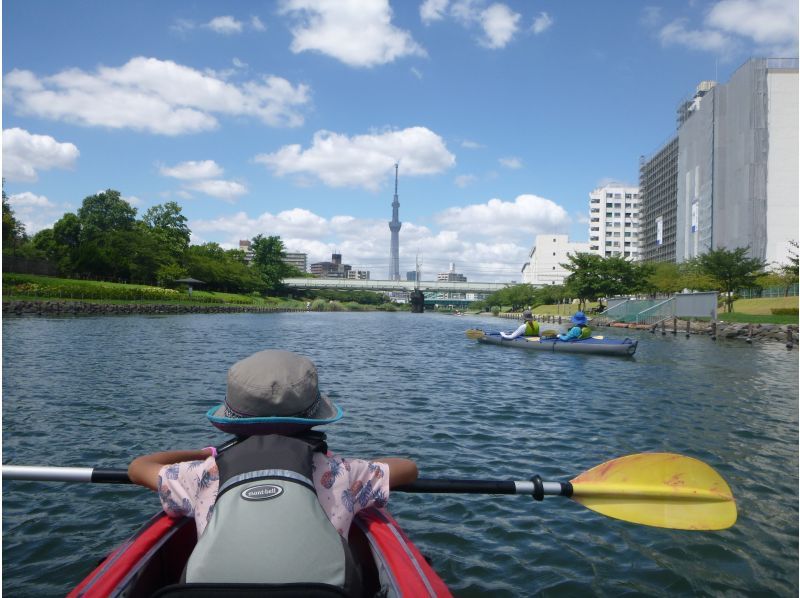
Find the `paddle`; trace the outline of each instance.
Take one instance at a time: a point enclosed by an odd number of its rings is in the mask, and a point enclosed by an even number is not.
[[[423,493],[528,494],[540,501],[546,496],[568,496],[591,510],[616,519],[656,527],[686,530],[720,530],[733,526],[737,517],[736,505],[729,486],[715,470],[697,459],[670,453],[642,453],[617,458],[597,466],[577,476],[569,482],[545,482],[537,475],[529,481],[434,479],[420,479],[409,485],[397,487],[392,491]],[[2,465],[3,480],[53,481],[101,483],[130,483],[126,470],[67,467],[51,467]]]

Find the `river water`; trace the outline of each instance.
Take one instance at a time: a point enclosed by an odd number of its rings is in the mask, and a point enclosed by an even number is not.
[[[416,459],[423,477],[526,479],[537,473],[549,481],[566,480],[611,458],[638,452],[675,452],[698,458],[715,468],[729,483],[737,500],[739,519],[733,528],[719,532],[685,532],[644,527],[607,518],[562,497],[536,502],[525,496],[391,495],[390,510],[458,596],[607,596],[630,595],[796,596],[798,592],[798,357],[781,343],[752,345],[741,342],[603,329],[607,336],[631,334],[641,339],[634,359],[532,352],[479,344],[464,337],[467,327],[509,328],[513,323],[490,318],[372,312],[47,318],[6,316],[3,320],[3,463],[78,466],[124,467],[136,454],[221,443],[226,437],[206,423],[204,411],[224,398],[226,369],[236,361],[266,347],[286,349],[307,355],[318,364],[322,389],[345,410],[345,419],[326,428],[332,449],[349,456],[401,455]],[[138,487],[6,481],[3,485],[3,591],[9,596],[62,596],[159,507],[156,496]]]

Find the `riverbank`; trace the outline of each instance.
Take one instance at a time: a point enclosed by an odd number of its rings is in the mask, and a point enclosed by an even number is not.
[[[606,327],[646,330],[656,333],[671,334],[704,334],[715,338],[744,340],[748,342],[759,341],[778,341],[793,345],[798,345],[798,326],[794,324],[779,324],[727,322],[723,319],[714,322],[708,321],[684,320],[680,319],[667,321],[657,325],[616,322],[608,322],[601,319],[597,319],[590,324],[595,328]],[[534,314],[534,318],[541,323],[564,324],[568,321],[567,316],[543,315]],[[497,317],[516,320],[521,320],[521,313],[499,313]]]

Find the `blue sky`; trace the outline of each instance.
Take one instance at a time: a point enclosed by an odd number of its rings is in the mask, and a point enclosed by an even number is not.
[[[452,263],[472,280],[516,281],[536,234],[567,233],[573,241],[587,241],[588,192],[610,180],[637,184],[639,157],[656,151],[675,131],[675,109],[702,79],[724,80],[750,56],[798,56],[798,12],[796,0],[632,1],[337,0],[134,2],[16,0],[3,3],[3,176],[12,207],[33,234],[79,206],[84,197],[108,188],[118,189],[142,214],[149,206],[177,200],[188,219],[195,243],[213,241],[230,248],[257,234],[280,235],[289,251],[308,252],[310,261],[325,260],[337,249],[347,264],[371,270],[373,279],[388,276],[394,161],[400,162],[400,270],[412,270],[418,253],[426,280]]]

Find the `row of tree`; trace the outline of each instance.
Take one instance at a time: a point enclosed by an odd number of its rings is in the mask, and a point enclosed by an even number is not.
[[[23,257],[44,259],[57,266],[59,273],[64,276],[167,286],[180,279],[190,277],[203,281],[209,290],[242,293],[273,293],[279,290],[282,278],[303,275],[297,269],[283,262],[284,247],[280,237],[259,235],[251,240],[252,264],[248,265],[244,251],[236,249],[227,250],[214,243],[190,245],[191,232],[180,206],[173,201],[151,207],[137,220],[137,210],[121,197],[119,191],[110,190],[86,197],[76,213],[67,213],[51,227],[28,237],[24,225],[16,218],[3,190],[3,250]]]
[[[725,298],[728,311],[731,311],[736,291],[743,288],[783,287],[787,294],[789,288],[798,281],[798,243],[791,240],[787,264],[768,270],[764,260],[747,257],[748,248],[726,249],[715,249],[683,263],[652,263],[632,262],[620,257],[605,257],[590,253],[569,254],[567,263],[561,265],[570,272],[564,284],[537,288],[527,284],[517,285],[494,293],[483,302],[484,307],[510,305],[514,310],[523,307],[558,303],[568,299],[578,299],[583,309],[587,302],[620,295],[644,295],[653,297],[675,293],[685,289],[697,291],[718,290]]]

